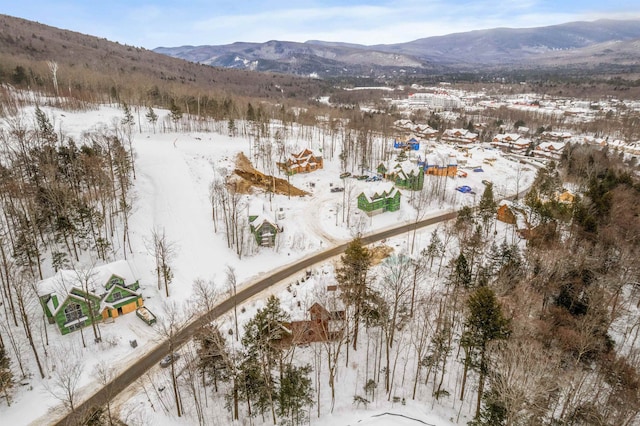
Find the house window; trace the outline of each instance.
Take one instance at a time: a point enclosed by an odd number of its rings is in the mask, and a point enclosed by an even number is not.
[[[82,328],[83,324],[82,322],[78,322],[78,323],[73,324],[67,327],[67,328],[69,332],[74,331],[78,329]]]
[[[65,307],[64,313],[66,320],[66,322],[70,322],[78,319],[82,317],[82,310],[80,305],[78,304],[70,304]]]
[[[115,285],[121,285],[124,283],[123,280],[116,276],[112,276],[109,281],[108,286],[109,289]]]
[[[119,291],[114,291],[112,294],[112,300],[115,301],[123,298],[122,293]]]

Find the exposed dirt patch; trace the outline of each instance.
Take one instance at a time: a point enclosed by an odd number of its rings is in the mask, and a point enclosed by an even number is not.
[[[309,195],[307,192],[289,184],[287,180],[263,174],[254,168],[249,160],[243,153],[239,153],[236,159],[236,169],[234,170],[236,189],[242,193],[250,193],[257,188],[283,195],[300,196]]]
[[[387,245],[376,245],[369,249],[372,255],[371,261],[372,265],[377,265],[381,263],[384,259],[388,257],[393,253],[394,249]]]

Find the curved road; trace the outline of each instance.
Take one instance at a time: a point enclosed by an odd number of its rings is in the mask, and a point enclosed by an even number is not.
[[[166,340],[125,370],[111,382],[76,407],[76,412],[67,414],[55,424],[58,425],[79,425],[95,407],[102,407],[139,378],[148,370],[159,363],[164,356],[169,353],[169,344]],[[236,293],[236,303],[241,303],[277,283],[318,263],[343,253],[349,243],[345,243],[302,259],[295,264],[284,267]],[[223,301],[211,310],[190,323],[177,333],[174,343],[174,347],[178,347],[190,340],[197,330],[233,308],[234,304],[233,297]],[[454,219],[458,213],[454,211],[412,223],[385,230],[362,237],[363,243],[367,245],[381,240],[444,221]]]

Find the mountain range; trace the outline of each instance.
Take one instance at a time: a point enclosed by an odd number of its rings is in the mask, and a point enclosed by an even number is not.
[[[316,75],[320,77],[351,76],[378,76],[396,73],[425,74],[457,72],[481,72],[519,69],[572,70],[588,69],[605,73],[640,72],[640,20],[598,20],[590,22],[583,21],[543,27],[519,29],[499,28],[424,38],[404,43],[367,46],[363,45],[312,40],[303,43],[273,40],[263,43],[236,42],[232,44],[171,47],[157,47],[155,52],[198,63],[231,68],[281,72],[299,75]]]

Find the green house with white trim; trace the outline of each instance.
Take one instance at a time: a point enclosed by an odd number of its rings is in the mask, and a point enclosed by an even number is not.
[[[369,191],[363,192],[358,196],[358,208],[363,211],[369,216],[371,216],[385,212],[390,211],[392,212],[400,209],[401,193],[397,188],[393,187],[388,190],[378,191],[373,192]]]
[[[50,324],[56,324],[63,335],[91,324],[96,323],[108,318],[114,318],[134,311],[143,305],[142,297],[139,291],[139,281],[135,279],[128,262],[123,260],[86,270],[79,271],[71,270],[61,270],[51,277],[41,281],[37,285],[38,295],[41,305]]]
[[[274,247],[276,242],[276,236],[280,230],[276,224],[272,222],[263,215],[249,215],[249,223],[251,232],[254,236],[258,245],[262,247]]]
[[[406,161],[389,163],[389,164],[380,163],[377,170],[384,178],[394,183],[396,187],[415,191],[423,190],[424,180],[424,171],[422,167],[418,166],[413,162],[408,160]]]

